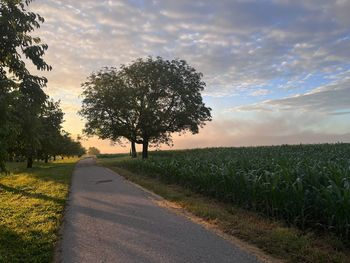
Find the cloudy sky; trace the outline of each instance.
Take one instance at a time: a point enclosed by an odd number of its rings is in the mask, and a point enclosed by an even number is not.
[[[264,145],[289,143],[350,142],[350,0],[210,0],[204,1],[176,0],[118,0],[101,1],[35,0],[30,8],[44,17],[47,21],[36,32],[49,47],[46,57],[47,62],[53,66],[53,71],[45,74],[49,81],[46,91],[54,98],[62,100],[62,106],[66,114],[64,128],[73,134],[81,134],[84,123],[77,114],[81,104],[81,84],[90,73],[106,66],[117,66],[130,62],[138,57],[161,56],[167,59],[178,58],[184,59],[202,73],[207,86],[203,94],[206,104],[213,109],[213,120],[197,135],[174,136],[175,148],[186,148],[216,146]],[[111,146],[109,142],[91,138],[84,142],[85,146],[96,146],[105,152],[128,151],[128,147]]]

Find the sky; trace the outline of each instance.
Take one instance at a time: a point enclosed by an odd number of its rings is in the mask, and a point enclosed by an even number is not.
[[[46,22],[34,33],[50,46],[44,58],[54,69],[50,72],[38,72],[49,80],[46,92],[56,100],[61,100],[61,105],[65,113],[64,129],[74,135],[81,134],[85,123],[77,113],[81,106],[81,85],[90,74],[106,66],[118,67],[122,64],[127,64],[140,57],[161,56],[166,59],[180,58],[185,60],[198,71],[203,73],[206,87],[202,94],[206,105],[212,108],[213,121],[209,123],[196,135],[174,135],[174,145],[171,149],[206,147],[289,144],[335,142],[350,142],[350,0],[210,0],[204,1],[176,0],[115,0],[101,1],[35,0],[30,6],[31,10],[43,16]],[[120,146],[93,138],[83,140],[84,147],[94,146],[106,153],[129,152],[129,145]],[[164,145],[161,149],[170,149]]]

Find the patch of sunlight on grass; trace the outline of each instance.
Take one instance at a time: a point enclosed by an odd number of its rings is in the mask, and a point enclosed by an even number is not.
[[[26,169],[24,163],[11,163],[7,166],[11,173],[7,175],[0,175],[0,262],[50,262],[53,256],[54,246],[58,238],[58,229],[60,225],[68,192],[70,182],[75,163],[78,159],[72,158],[46,164],[42,163],[35,163],[33,169]]]

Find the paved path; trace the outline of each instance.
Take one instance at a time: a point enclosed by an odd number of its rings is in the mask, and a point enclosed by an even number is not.
[[[120,262],[124,263],[135,262],[139,263],[144,262],[217,262],[221,263],[228,262],[257,262],[256,258],[242,251],[220,237],[186,218],[171,211],[157,205],[153,202],[154,196],[131,184],[120,176],[106,168],[96,166],[93,159],[89,158],[79,162],[74,173],[69,201],[63,231],[63,239],[61,245],[61,253],[59,257],[61,262],[81,262],[85,263],[114,262]]]

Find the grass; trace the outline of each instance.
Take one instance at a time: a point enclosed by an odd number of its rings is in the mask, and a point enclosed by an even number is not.
[[[284,221],[273,219],[260,213],[241,208],[234,204],[220,201],[206,195],[195,192],[188,187],[182,186],[165,180],[157,173],[151,174],[149,170],[131,169],[133,162],[140,162],[140,160],[131,160],[128,156],[118,155],[118,157],[98,159],[98,163],[111,168],[127,179],[148,189],[163,197],[167,200],[175,203],[183,208],[187,211],[215,225],[222,231],[228,234],[243,240],[258,247],[268,254],[280,259],[290,262],[350,262],[350,250],[347,245],[332,233],[319,232],[308,229],[301,230],[295,227],[287,225]],[[169,151],[165,155],[172,155]],[[124,165],[127,161],[128,165]]]
[[[51,262],[53,258],[54,246],[58,239],[58,230],[60,226],[73,170],[75,164],[78,159],[71,158],[46,164],[42,163],[35,163],[33,169],[25,169],[25,163],[9,163],[7,166],[11,173],[8,175],[0,175],[0,262]]]

